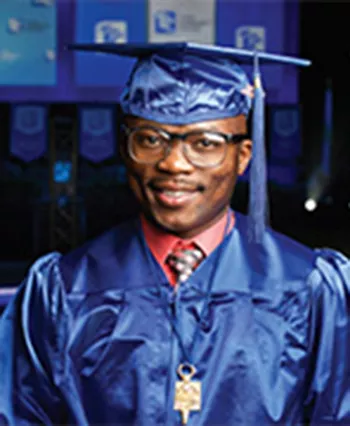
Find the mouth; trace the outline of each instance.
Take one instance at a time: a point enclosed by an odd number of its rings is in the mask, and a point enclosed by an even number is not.
[[[157,202],[164,207],[172,208],[177,207],[177,208],[185,206],[194,200],[202,191],[200,187],[179,187],[172,185],[166,185],[162,186],[154,185],[150,185],[150,189],[151,189]]]

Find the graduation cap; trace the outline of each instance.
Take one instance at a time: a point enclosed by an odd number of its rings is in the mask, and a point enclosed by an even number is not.
[[[243,114],[247,116],[253,105],[252,133],[253,145],[253,153],[250,171],[249,223],[249,234],[252,242],[260,243],[266,226],[268,206],[266,192],[267,188],[264,117],[264,102],[265,94],[262,86],[259,63],[274,63],[307,66],[312,63],[307,60],[281,55],[219,46],[182,42],[178,43],[107,44],[74,44],[69,46],[70,49],[119,55],[138,59],[120,99],[121,107],[124,113],[165,124],[180,125],[237,116]],[[253,64],[253,87],[239,64]]]

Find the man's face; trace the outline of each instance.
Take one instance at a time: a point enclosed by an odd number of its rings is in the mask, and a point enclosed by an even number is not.
[[[155,164],[139,164],[129,157],[125,139],[122,145],[122,154],[127,168],[129,183],[146,217],[154,223],[167,231],[184,238],[190,238],[198,234],[213,224],[225,214],[230,203],[238,175],[243,174],[250,160],[252,145],[250,140],[245,140],[237,144],[229,143],[224,161],[218,166],[211,168],[200,168],[193,165],[185,158],[180,140],[174,143],[170,152],[164,159]],[[131,129],[136,127],[149,126],[157,127],[170,133],[186,133],[196,131],[208,131],[229,134],[246,134],[247,130],[246,118],[242,116],[202,122],[182,126],[166,125],[135,117],[126,117],[125,122],[126,126]]]

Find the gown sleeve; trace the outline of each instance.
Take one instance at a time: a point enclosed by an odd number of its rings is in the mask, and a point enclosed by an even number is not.
[[[305,403],[309,421],[311,425],[350,425],[350,262],[346,257],[337,252],[330,250],[319,250],[316,262],[316,266],[309,278],[311,292],[310,345],[309,349],[310,359],[307,395]]]
[[[7,307],[0,321],[0,424],[15,426],[38,424],[50,425],[60,423],[63,414],[59,389],[60,381],[64,374],[65,365],[64,360],[64,353],[66,345],[68,320],[66,313],[65,299],[58,266],[59,254],[52,253],[36,261],[16,294]]]

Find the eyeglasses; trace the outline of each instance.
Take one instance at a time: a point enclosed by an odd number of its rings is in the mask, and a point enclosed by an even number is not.
[[[207,131],[194,131],[182,134],[172,133],[166,132],[165,130],[150,126],[146,126],[130,128],[124,125],[122,127],[128,138],[128,151],[130,156],[135,162],[143,164],[155,164],[165,159],[170,154],[172,143],[176,140],[182,141],[182,151],[184,156],[192,165],[202,168],[209,168],[219,166],[225,159],[229,142],[236,144],[250,137],[246,134],[229,134]]]

